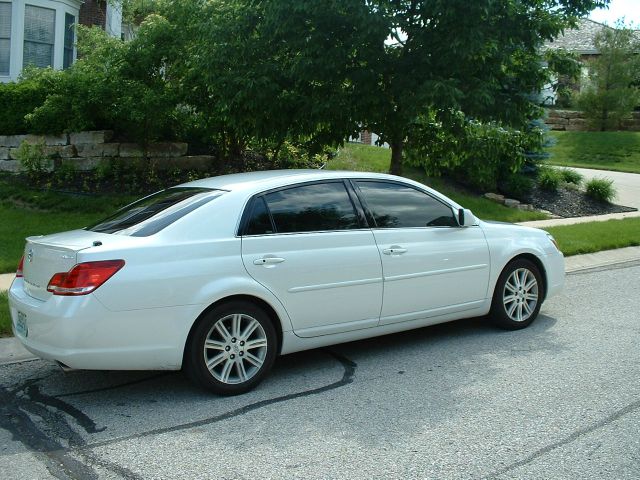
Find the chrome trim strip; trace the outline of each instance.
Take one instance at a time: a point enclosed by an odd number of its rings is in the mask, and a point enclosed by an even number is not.
[[[430,276],[467,271],[483,269],[487,268],[489,264],[477,264],[479,265],[474,265],[459,267],[448,269],[436,270],[425,272],[419,272],[408,274],[384,277],[384,281],[387,282],[416,278]]]
[[[379,283],[384,280],[381,278],[369,278],[371,279],[353,280],[351,281],[337,282],[325,284],[314,285],[294,287],[288,289],[288,293],[297,293],[310,291],[354,286],[371,284],[375,283]]]

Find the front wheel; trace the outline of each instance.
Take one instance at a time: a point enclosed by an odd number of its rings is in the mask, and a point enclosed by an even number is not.
[[[531,324],[538,314],[542,303],[544,289],[542,277],[537,266],[529,260],[523,259],[517,259],[507,265],[498,279],[493,296],[490,316],[496,325],[504,329],[513,330],[524,328]]]
[[[195,328],[188,346],[185,361],[185,368],[191,379],[201,386],[215,393],[225,395],[234,395],[243,393],[253,388],[265,377],[275,361],[277,340],[276,333],[270,318],[263,310],[248,302],[231,302],[212,309],[203,317]]]

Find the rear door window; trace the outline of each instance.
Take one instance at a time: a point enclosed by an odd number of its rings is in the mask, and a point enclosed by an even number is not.
[[[304,185],[280,190],[266,194],[255,201],[252,214],[245,233],[251,235],[273,233],[273,227],[277,233],[286,233],[356,229],[360,226],[354,207],[343,182],[327,182]],[[259,201],[264,198],[264,204]]]
[[[178,187],[161,191],[137,201],[121,209],[111,216],[87,228],[88,231],[135,236],[147,236],[155,234],[189,213],[223,194],[224,191],[201,188]]]

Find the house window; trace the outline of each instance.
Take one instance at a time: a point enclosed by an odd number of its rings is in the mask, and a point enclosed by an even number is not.
[[[55,32],[55,10],[29,5],[25,5],[24,47],[23,66],[32,65],[38,67],[47,67],[53,65],[54,40]]]
[[[11,17],[12,3],[0,2],[0,75],[9,75],[10,63],[10,49],[11,27]]]
[[[65,23],[64,46],[63,69],[70,67],[73,62],[74,35],[75,33],[75,17],[67,12],[65,15]]]

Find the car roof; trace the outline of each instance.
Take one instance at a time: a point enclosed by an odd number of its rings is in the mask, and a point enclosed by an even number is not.
[[[456,208],[461,208],[456,202],[437,191],[410,179],[388,174],[351,171],[300,170],[284,170],[259,171],[218,176],[202,179],[179,185],[179,187],[195,187],[217,189],[233,192],[243,192],[246,196],[272,189],[286,186],[297,183],[336,179],[354,178],[363,179],[375,179],[397,181],[415,186],[420,189],[425,189],[435,196]]]
[[[291,169],[293,170],[281,170],[259,171],[235,174],[224,175],[202,179],[179,185],[181,187],[196,187],[218,189],[230,191],[247,190],[263,190],[297,183],[331,179],[354,178],[373,178],[408,181],[406,179],[390,175],[365,172],[337,171]]]

